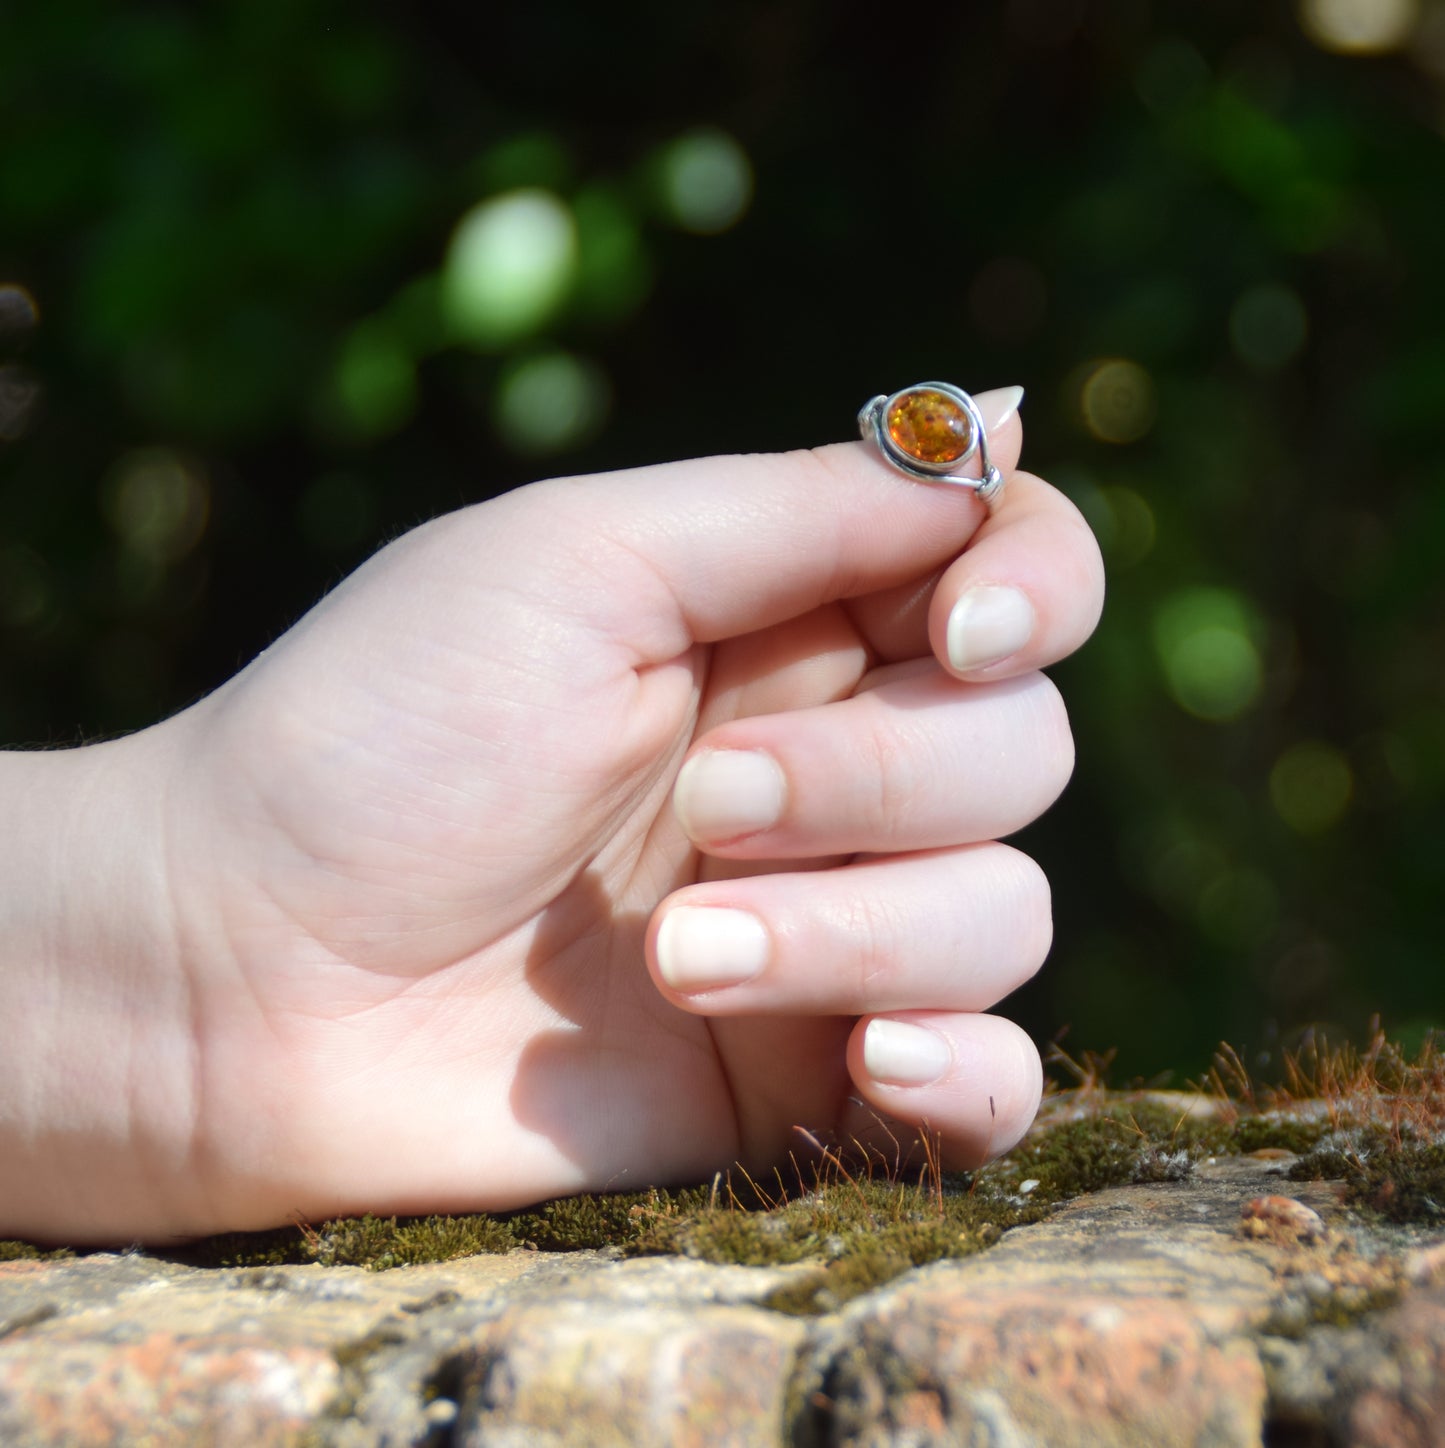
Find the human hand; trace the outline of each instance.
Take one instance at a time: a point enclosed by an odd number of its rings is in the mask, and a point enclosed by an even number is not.
[[[237,677],[186,713],[131,738],[80,752],[90,797],[136,799],[126,872],[147,924],[126,932],[125,987],[102,1012],[111,1107],[77,1106],[48,1134],[42,1100],[0,1198],[0,1229],[95,1239],[198,1234],[348,1213],[495,1210],[575,1191],[703,1178],[736,1162],[764,1167],[797,1146],[795,1129],[868,1140],[882,1120],[935,1130],[962,1165],[1008,1148],[1032,1120],[1041,1086],[1038,1055],[1020,1030],[983,1012],[1035,970],[1049,945],[1048,889],[1036,866],[998,840],[1045,810],[1069,777],[1073,752],[1061,701],[1037,669],[1075,649],[1095,625],[1103,595],[1098,549],[1072,506],[1040,480],[1014,471],[1021,436],[1011,393],[978,397],[1007,485],[991,517],[968,491],[902,479],[860,443],[772,457],[719,458],[533,486],[428,523],[382,550]],[[94,1005],[102,909],[65,963],[60,989]],[[77,1052],[60,1011],[52,1050]],[[51,1160],[50,1186],[25,1186]]]

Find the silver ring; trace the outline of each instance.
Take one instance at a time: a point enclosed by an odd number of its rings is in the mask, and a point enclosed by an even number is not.
[[[876,444],[886,462],[914,479],[954,484],[971,489],[984,501],[990,504],[1003,487],[1004,477],[991,460],[987,435],[979,409],[971,395],[951,384],[931,380],[871,399],[857,414],[862,439]],[[977,453],[981,475],[962,471]]]

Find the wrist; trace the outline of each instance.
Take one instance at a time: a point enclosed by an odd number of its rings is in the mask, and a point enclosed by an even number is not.
[[[8,824],[0,848],[0,1007],[9,1040],[0,1057],[0,1234],[78,1241],[123,1238],[185,1206],[159,1197],[172,1194],[179,1160],[191,1149],[181,1124],[190,1118],[194,1091],[191,1052],[173,1027],[187,1017],[187,983],[180,966],[165,877],[163,812],[171,723],[127,738],[74,750],[0,753],[0,794]]]

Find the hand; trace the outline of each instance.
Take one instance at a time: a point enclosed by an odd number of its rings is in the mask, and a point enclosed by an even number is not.
[[[1007,485],[991,517],[968,491],[898,477],[861,443],[781,456],[721,458],[535,485],[422,526],[382,550],[224,688],[179,716],[127,740],[27,763],[31,770],[69,768],[67,799],[87,802],[90,903],[40,958],[0,964],[0,989],[12,1011],[48,991],[27,1061],[77,1062],[72,1072],[0,1070],[1,1230],[96,1240],[188,1235],[346,1213],[499,1210],[562,1193],[704,1178],[737,1162],[763,1168],[801,1145],[795,1127],[851,1139],[926,1123],[964,1165],[1010,1147],[1034,1116],[1042,1080],[1035,1047],[1010,1022],[982,1013],[1038,968],[1050,941],[1048,889],[1037,866],[997,840],[1045,810],[1069,777],[1073,749],[1059,696],[1036,670],[1076,648],[1097,622],[1103,581],[1094,541],[1070,503],[1015,465],[1020,435],[1012,394],[979,397]]]

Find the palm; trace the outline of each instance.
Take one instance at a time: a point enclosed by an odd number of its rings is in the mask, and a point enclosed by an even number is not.
[[[391,1208],[508,1206],[567,1191],[691,1176],[784,1149],[792,1123],[827,1128],[837,1116],[847,1082],[842,1049],[851,1021],[845,1019],[707,1021],[666,1003],[645,972],[642,937],[660,899],[719,866],[694,852],[670,813],[670,781],[697,732],[739,715],[807,705],[851,691],[864,670],[865,649],[842,614],[828,608],[755,635],[642,668],[626,641],[575,630],[573,656],[539,668],[536,640],[556,628],[525,598],[498,629],[498,600],[474,595],[460,612],[492,627],[441,656],[417,652],[389,606],[358,636],[354,620],[368,595],[356,589],[347,636],[366,638],[369,667],[328,672],[329,689],[318,688],[317,661],[347,654],[324,608],[223,694],[224,752],[247,763],[227,776],[231,817],[254,822],[228,842],[228,861],[256,890],[226,921],[231,952],[259,1009],[249,1050],[229,1056],[252,1084],[249,1098],[218,1061],[212,1100],[254,1102],[258,1079],[283,1103],[302,1099],[294,1155],[307,1174],[291,1192]],[[216,1041],[235,1031],[235,1013],[225,992],[214,994]],[[370,594],[385,599],[385,556]]]

